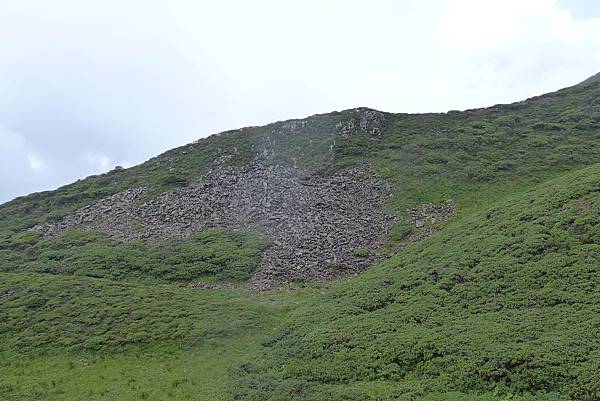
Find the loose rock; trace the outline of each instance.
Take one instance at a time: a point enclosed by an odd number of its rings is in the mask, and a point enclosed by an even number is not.
[[[424,239],[430,236],[434,233],[434,223],[448,220],[454,213],[456,208],[455,204],[450,200],[437,206],[431,203],[423,204],[415,208],[411,208],[407,209],[407,214],[410,220],[415,226],[418,229],[417,232],[409,237],[409,241],[416,241]]]
[[[384,203],[390,192],[388,187],[370,167],[356,167],[335,175],[321,176],[297,168],[265,165],[258,160],[244,168],[222,168],[211,171],[187,187],[167,192],[152,200],[145,202],[141,201],[148,188],[129,189],[85,207],[55,224],[36,228],[47,235],[55,235],[67,229],[78,227],[96,229],[122,241],[142,240],[151,243],[177,238],[182,239],[211,228],[222,228],[258,232],[271,239],[272,246],[263,253],[260,266],[249,282],[254,289],[264,290],[299,279],[310,281],[319,281],[362,271],[380,259],[378,251],[386,242],[394,217],[384,212]],[[368,256],[357,257],[354,251],[359,248],[369,250]]]

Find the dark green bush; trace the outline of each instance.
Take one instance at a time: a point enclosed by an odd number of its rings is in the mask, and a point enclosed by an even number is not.
[[[353,252],[354,256],[359,257],[365,257],[369,256],[369,250],[364,248],[357,248],[353,250]]]
[[[258,265],[262,251],[268,246],[267,242],[252,234],[219,230],[213,230],[197,234],[188,240],[167,242],[154,245],[149,245],[142,242],[120,242],[112,240],[100,233],[88,230],[69,230],[55,237],[39,239],[33,232],[13,237],[7,242],[10,249],[22,250],[23,244],[28,244],[27,252],[19,252],[19,257],[12,261],[5,260],[0,267],[0,271],[28,271],[85,276],[118,280],[133,280],[149,282],[187,282],[197,279],[210,277],[220,280],[245,281]]]

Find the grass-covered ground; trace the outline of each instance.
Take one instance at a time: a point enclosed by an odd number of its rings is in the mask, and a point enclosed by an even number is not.
[[[454,223],[430,239],[407,247],[403,252],[356,278],[345,282],[305,303],[286,318],[275,335],[268,337],[257,357],[239,365],[233,387],[236,400],[271,401],[298,400],[428,400],[436,393],[440,399],[474,400],[487,399],[600,400],[600,164],[549,182]]]
[[[228,132],[170,151],[136,167],[87,178],[52,192],[33,194],[0,206],[0,400],[252,400],[256,401],[319,400],[595,401],[600,399],[600,166],[600,75],[574,87],[515,104],[461,112],[416,115],[388,114],[378,136],[359,130],[347,138],[335,127],[354,118],[357,128],[365,110],[352,110],[316,116],[292,124],[286,122]],[[321,288],[316,287],[256,294],[243,287],[268,243],[257,234],[211,231],[185,241],[158,244],[120,243],[92,231],[72,231],[46,239],[26,229],[59,218],[86,204],[129,187],[148,186],[150,196],[188,183],[212,167],[245,165],[259,153],[266,163],[296,165],[325,175],[360,162],[373,164],[394,189],[388,208],[400,217],[387,250],[404,250],[363,275]],[[440,202],[449,199],[458,204],[458,213],[439,233],[423,242],[396,247],[411,232],[403,211],[425,202]],[[187,283],[201,281],[236,287],[209,290],[186,288]]]
[[[103,401],[107,400],[124,401],[138,400],[229,401],[225,382],[229,367],[237,362],[247,352],[256,348],[260,336],[242,335],[238,337],[220,340],[215,338],[203,345],[188,348],[147,346],[124,350],[117,353],[76,352],[60,355],[38,355],[15,353],[0,353],[0,367],[3,372],[0,376],[0,398],[5,401],[47,400],[52,401]]]
[[[9,400],[271,400],[331,400],[490,400],[598,400],[600,393],[600,164],[548,182],[456,221],[428,240],[408,246],[404,251],[356,278],[332,284],[331,288],[256,293],[243,289],[195,290],[176,285],[136,284],[96,278],[29,273],[1,273],[0,296],[2,374],[0,378],[0,397]]]
[[[154,285],[123,283],[103,279],[59,276],[35,273],[0,273],[0,399],[20,401],[33,400],[229,400],[228,390],[225,386],[228,370],[245,355],[257,349],[260,340],[271,333],[284,316],[313,290],[281,291],[261,294],[241,289],[197,290],[174,285]]]
[[[184,283],[204,281],[241,283],[248,279],[259,263],[261,252],[269,245],[268,241],[255,234],[222,230],[210,230],[196,234],[189,239],[177,241],[173,240],[157,244],[148,244],[142,241],[122,242],[110,238],[104,234],[90,230],[68,230],[56,236],[42,238],[38,233],[27,231],[13,236],[0,243],[0,272],[35,272],[59,275],[71,275],[110,279],[118,281],[153,283]]]

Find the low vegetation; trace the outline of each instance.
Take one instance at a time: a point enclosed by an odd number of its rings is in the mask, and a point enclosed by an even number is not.
[[[31,273],[0,273],[0,399],[8,401],[42,400],[47,401],[82,400],[88,401],[123,400],[199,400],[229,401],[225,384],[229,368],[244,355],[257,349],[261,339],[268,335],[288,311],[312,290],[263,294],[241,289],[197,290],[174,285],[154,285],[123,283],[104,279]]]
[[[253,234],[221,230],[212,230],[197,234],[188,240],[170,241],[152,245],[141,241],[131,242],[118,242],[101,233],[89,230],[69,230],[57,236],[40,238],[35,232],[27,232],[11,237],[0,243],[0,271],[19,272],[33,272],[74,275],[130,281],[163,283],[176,282],[190,282],[195,280],[234,281],[246,281],[259,263],[261,252],[268,246],[268,242]]]
[[[54,191],[32,194],[0,206],[0,400],[81,400],[366,401],[370,400],[481,401],[596,401],[600,399],[600,131],[600,78],[599,74],[574,87],[518,103],[468,111],[418,115],[384,114],[375,127],[361,123],[373,110],[355,109],[224,133],[170,151],[130,169],[120,169],[81,180]],[[257,233],[212,230],[182,241],[156,243],[118,242],[95,231],[72,230],[53,237],[42,237],[29,228],[63,217],[80,207],[127,188],[147,186],[147,198],[189,183],[210,169],[245,165],[259,157],[264,163],[296,166],[326,175],[357,164],[371,163],[391,186],[393,194],[386,207],[399,218],[385,251],[392,257],[360,276],[319,287],[298,280],[292,289],[255,293],[243,288],[269,242]],[[425,202],[438,204],[451,198],[458,211],[449,221],[435,223],[436,234],[418,243],[409,241],[417,231],[404,212]],[[371,250],[358,248],[354,252],[357,257],[369,255]],[[203,289],[185,286],[197,282]]]
[[[415,400],[426,399],[463,400],[500,399],[539,400],[600,400],[600,165],[553,181],[453,224],[434,237],[408,247],[401,253],[355,279],[346,281],[295,310],[274,335],[265,340],[258,358],[238,365],[235,400],[308,400]]]

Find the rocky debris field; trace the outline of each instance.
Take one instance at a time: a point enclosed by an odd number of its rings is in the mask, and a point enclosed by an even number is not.
[[[263,253],[261,264],[249,282],[255,290],[263,290],[294,281],[319,281],[362,271],[380,259],[378,251],[386,242],[395,218],[384,211],[384,203],[391,191],[370,167],[355,167],[334,175],[320,176],[297,168],[265,165],[257,161],[245,168],[226,168],[210,171],[187,187],[164,193],[150,201],[143,201],[147,188],[128,189],[82,209],[54,224],[36,227],[46,235],[54,235],[70,228],[83,228],[96,229],[122,241],[143,240],[151,243],[188,236],[214,227],[263,233],[273,244]]]

